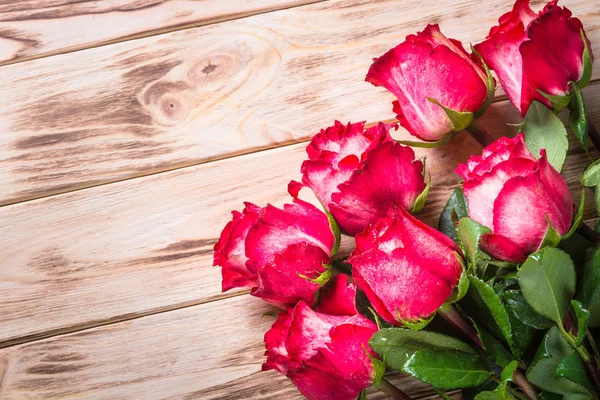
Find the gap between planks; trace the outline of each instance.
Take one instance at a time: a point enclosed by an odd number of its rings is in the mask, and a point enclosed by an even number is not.
[[[296,4],[292,4],[284,6],[272,6],[261,9],[231,14],[200,21],[177,24],[162,28],[154,29],[124,36],[117,38],[88,43],[74,46],[69,46],[59,49],[11,59],[10,60],[0,61],[0,67],[43,58],[57,56],[118,43],[141,39],[153,36],[189,29],[212,25],[229,21],[246,18],[252,16],[271,13],[328,1],[329,0],[306,0]]]

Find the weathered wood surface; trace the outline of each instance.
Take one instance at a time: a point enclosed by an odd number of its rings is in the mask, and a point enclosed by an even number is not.
[[[3,228],[0,234],[0,291],[3,295],[0,299],[0,346],[11,344],[68,331],[213,300],[220,298],[220,270],[212,266],[212,247],[229,216],[229,211],[240,208],[243,201],[280,204],[290,200],[285,190],[290,179],[298,179],[301,161],[305,158],[304,144],[297,144],[155,175],[2,207],[0,213]],[[428,201],[421,218],[434,226],[443,205],[460,178],[452,172],[457,163],[480,151],[480,147],[468,136],[460,133],[451,144],[442,148],[415,150],[419,157],[427,156],[427,164],[433,179]],[[521,121],[507,100],[493,104],[481,123],[496,137],[512,131],[506,124]],[[567,159],[564,173],[576,198],[580,194],[579,177],[589,161],[576,144]],[[592,121],[600,125],[600,83],[595,83],[586,92]],[[589,198],[588,211],[594,208]]]
[[[259,372],[263,359],[264,348],[262,337],[274,321],[273,317],[263,317],[263,312],[273,310],[263,302],[248,295],[146,317],[29,343],[0,350],[0,398],[13,400],[32,399],[153,399],[244,400],[251,398],[296,400],[303,398],[291,382],[275,372]],[[432,395],[432,390],[410,377],[396,376],[393,381],[415,399]],[[388,398],[371,390],[370,400]]]
[[[135,1],[117,0],[92,1],[88,0],[20,0],[0,2],[0,65],[99,45],[151,35],[170,30],[199,26],[295,6],[324,0],[237,0],[233,1],[211,0],[139,0]]]
[[[446,34],[467,43],[482,40],[499,15],[511,6],[504,0],[482,2],[446,0],[425,3],[416,8],[413,3],[390,0],[377,2],[333,0],[182,31],[6,66],[0,69],[0,85],[7,94],[0,99],[0,205],[149,174],[306,139],[335,119],[376,121],[393,117],[390,105],[392,95],[363,81],[371,60],[428,23],[439,23]],[[596,54],[600,54],[600,4],[585,0],[568,0],[564,2],[583,21]],[[600,68],[597,61],[594,78],[600,77]]]

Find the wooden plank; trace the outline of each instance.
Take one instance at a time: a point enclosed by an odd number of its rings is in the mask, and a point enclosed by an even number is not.
[[[264,205],[268,202],[279,204],[289,200],[285,190],[290,179],[298,179],[300,165],[305,156],[304,143],[214,162],[202,165],[13,205],[0,208],[2,227],[0,234],[0,347],[96,325],[212,300],[220,297],[220,269],[212,267],[212,246],[229,217],[229,211],[240,208],[244,200]],[[468,135],[460,134],[444,148],[416,150],[418,157],[427,156],[427,164],[433,179],[427,205],[421,216],[427,223],[435,225],[439,214],[458,178],[452,171],[458,162],[481,150]],[[499,136],[512,130],[505,123],[519,123],[519,117],[508,101],[493,104],[482,122],[491,134]],[[568,157],[564,173],[576,198],[580,194],[579,178],[589,160],[575,145]],[[593,84],[588,101],[592,122],[600,123],[600,82]],[[589,199],[586,217],[592,217],[593,202]],[[344,249],[349,252],[349,240]]]
[[[48,0],[29,0],[27,1],[12,1],[0,3],[0,65],[42,57],[142,37],[173,30],[205,25],[214,23],[311,3],[323,0],[247,0],[228,2],[217,0],[116,0],[92,1],[68,0],[64,1]]]
[[[390,94],[363,81],[371,59],[404,39],[405,35],[421,29],[429,22],[440,23],[444,32],[467,43],[481,40],[498,15],[507,7],[506,1],[441,0],[416,7],[411,3],[389,0],[376,2],[335,0],[157,36],[6,66],[0,69],[0,84],[5,94],[0,99],[0,205],[131,178],[288,143],[302,141],[335,119],[375,121],[392,118]],[[600,15],[596,2],[568,0],[564,3],[583,20],[596,54],[600,54]],[[600,65],[597,61],[594,78],[600,77]]]
[[[291,381],[272,371],[259,373],[264,357],[263,335],[274,321],[273,317],[263,317],[263,313],[272,309],[263,302],[249,296],[238,297],[70,334],[0,350],[0,399],[183,399],[188,400],[303,399]],[[433,395],[431,389],[410,377],[395,375],[393,382],[416,399]],[[370,400],[387,398],[371,390]]]

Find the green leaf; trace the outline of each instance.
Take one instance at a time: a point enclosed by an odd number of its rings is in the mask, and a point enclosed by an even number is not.
[[[481,107],[476,111],[474,112],[473,116],[476,120],[481,117],[494,100],[495,96],[495,81],[493,77],[489,68],[481,56],[479,52],[471,45],[471,53],[478,57],[486,73],[486,85],[487,91],[485,100]]]
[[[515,317],[523,323],[536,329],[544,330],[550,328],[554,323],[550,320],[536,312],[525,300],[522,294],[519,290],[508,290],[504,292],[504,300],[508,309],[513,313]]]
[[[397,142],[403,145],[419,148],[435,148],[440,147],[450,142],[454,135],[452,131],[444,136],[439,140],[435,142],[431,142],[419,141],[421,142],[413,141],[397,140]]]
[[[373,366],[374,372],[374,377],[372,383],[380,381],[383,378],[386,371],[386,367],[387,367],[384,361],[378,359],[372,356],[370,352],[365,348],[365,352],[368,356]]]
[[[521,355],[513,348],[512,337],[512,332],[509,319],[503,304],[493,288],[478,278],[471,275],[469,278],[472,286],[487,309],[505,341],[511,348],[515,356],[519,357]]]
[[[557,375],[557,370],[560,362],[575,351],[566,341],[557,327],[552,327],[547,332],[534,359],[529,368],[526,375],[529,381],[543,390],[567,396],[587,394],[587,390],[579,385],[574,383],[569,380]]]
[[[463,264],[463,270],[460,276],[459,281],[457,285],[454,289],[452,294],[446,299],[445,304],[451,304],[456,302],[460,300],[467,294],[470,284],[468,274]],[[462,265],[462,260],[460,255],[455,252],[456,257]]]
[[[584,45],[583,59],[582,57],[583,63],[583,71],[581,79],[578,81],[578,85],[581,89],[587,86],[591,80],[592,72],[592,59],[591,54],[586,36],[582,28],[580,32]]]
[[[580,347],[585,338],[588,326],[588,322],[590,315],[590,311],[586,310],[579,301],[573,300],[571,303],[575,313],[577,321],[577,335],[575,339],[575,344]]]
[[[583,148],[587,151],[588,147],[587,139],[588,123],[583,96],[581,90],[575,82],[571,82],[571,101],[569,104],[569,108],[570,112],[569,119],[570,128],[579,140]]]
[[[425,188],[419,195],[416,199],[412,209],[410,212],[412,213],[416,213],[420,212],[423,208],[425,204],[430,187],[431,182],[430,178]]]
[[[588,390],[588,391],[593,393],[594,389],[588,378],[586,370],[583,361],[577,352],[575,351],[565,357],[559,362],[555,372],[557,376],[565,378],[579,386]]]
[[[546,149],[548,161],[557,171],[561,171],[566,155],[568,147],[567,131],[561,120],[549,109],[541,103],[535,101],[531,103],[522,126],[526,144],[532,154],[539,158],[541,149]]]
[[[468,216],[468,210],[467,201],[464,195],[462,188],[456,188],[448,200],[439,218],[438,227],[440,231],[452,239],[457,240],[456,226],[455,225],[452,216],[452,212],[460,219]]]
[[[514,373],[517,369],[518,365],[517,361],[515,360],[505,367],[502,372],[500,376],[500,381],[498,385],[494,391],[489,391],[478,394],[475,398],[475,400],[500,400],[515,399],[508,383],[513,381],[513,377]]]
[[[508,351],[505,348],[489,331],[484,328],[480,327],[475,323],[474,323],[478,336],[482,343],[486,351],[495,363],[500,366],[504,367],[514,361],[513,355]]]
[[[553,112],[558,113],[568,105],[571,100],[570,93],[562,96],[551,95],[542,91],[538,89],[538,92],[544,97],[551,103]]]
[[[447,108],[442,105],[436,100],[431,98],[426,98],[431,102],[441,107],[444,111],[452,123],[452,127],[448,127],[455,132],[459,132],[465,129],[472,123],[473,119],[473,113],[469,112],[458,112],[451,109]]]
[[[587,167],[581,179],[582,185],[588,187],[592,187],[600,185],[600,160],[597,160]]]
[[[547,215],[546,218],[548,226],[543,239],[537,250],[540,250],[546,247],[557,247],[561,239],[560,234],[552,227],[551,222]]]
[[[600,190],[596,190],[595,193],[595,205],[597,213],[600,214]]]
[[[562,322],[575,292],[575,268],[569,256],[561,250],[553,248],[545,248],[527,257],[518,273],[518,280],[524,297],[528,304],[538,313],[554,321],[557,325],[562,327]]]
[[[467,387],[471,387],[479,385],[489,378],[492,374],[485,366],[478,355],[454,350],[438,351],[434,349],[428,349],[415,352],[406,363],[404,367],[404,372],[409,374],[424,382],[441,389],[457,389]]]
[[[457,231],[458,239],[465,249],[469,261],[468,270],[474,270],[477,264],[477,257],[479,249],[479,242],[482,235],[492,232],[490,229],[471,219],[466,217],[460,219]]]
[[[449,336],[434,332],[426,331],[413,331],[408,329],[398,328],[386,328],[379,331],[374,334],[369,343],[370,347],[381,356],[391,368],[400,371],[404,371],[404,365],[417,351],[429,349],[434,349],[437,351],[457,351],[474,355],[477,354],[470,346],[458,339]]]
[[[583,277],[581,281],[581,290],[580,297],[582,304],[590,313],[588,324],[591,327],[596,327],[600,326],[600,247],[595,247],[590,250],[587,259],[584,265]]]
[[[581,223],[585,207],[585,189],[582,189],[580,202],[578,208],[577,212],[573,218],[573,222],[568,232],[564,234],[561,240],[567,239],[574,234]]]

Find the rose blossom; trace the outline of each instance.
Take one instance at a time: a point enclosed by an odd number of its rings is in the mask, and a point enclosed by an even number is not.
[[[416,199],[424,191],[426,186],[423,175],[424,164],[415,159],[415,154],[411,148],[395,142],[388,133],[392,125],[379,124],[365,130],[363,122],[345,125],[336,120],[334,126],[328,128],[315,135],[307,147],[309,159],[303,162],[301,169],[303,175],[302,182],[313,190],[316,195],[333,216],[343,231],[351,236],[360,232],[369,224],[384,216],[392,203],[400,204],[410,210],[414,207]],[[296,197],[299,184],[292,182],[289,192]]]
[[[453,123],[440,105],[433,103],[430,98],[452,111],[473,113],[481,108],[487,97],[486,75],[483,69],[473,62],[459,41],[446,38],[440,31],[438,25],[428,25],[423,32],[407,36],[405,41],[375,60],[369,70],[365,80],[376,86],[383,86],[399,99],[393,103],[393,109],[401,125],[413,135],[425,141],[437,141],[454,129]]]
[[[369,386],[374,377],[374,368],[369,357],[376,355],[369,349],[368,341],[377,330],[376,325],[358,313],[354,304],[356,288],[345,275],[337,275],[332,283],[324,288],[319,305],[314,312],[303,300],[292,309],[281,312],[272,327],[265,335],[265,341],[267,361],[263,365],[263,370],[275,370],[287,376],[309,400],[342,400],[355,399],[363,389]]]
[[[417,322],[430,316],[440,307],[452,292],[458,281],[463,269],[457,255],[461,256],[460,250],[455,243],[446,236],[418,220],[402,207],[392,206],[386,216],[367,228],[364,232],[356,236],[356,247],[348,260],[352,267],[352,275],[358,285],[365,293],[379,315],[390,323]]]
[[[568,186],[560,174],[547,161],[545,150],[543,150],[540,158],[536,160],[526,147],[522,132],[514,138],[502,138],[484,149],[481,156],[473,156],[464,164],[459,164],[455,172],[464,178],[464,194],[468,201],[469,217],[491,229],[492,233],[483,235],[481,241],[482,248],[493,257],[510,262],[522,262],[541,245],[549,223],[562,236],[568,231],[572,223],[573,213],[573,203]]]
[[[264,209],[248,202],[242,213],[233,210],[233,219],[225,226],[218,241],[214,247],[214,266],[222,266],[222,290],[226,291],[236,287],[252,287],[251,294],[277,305],[294,304],[302,299],[311,305],[319,285],[309,280],[317,278],[326,270],[323,264],[328,264],[335,240],[325,213],[309,203],[296,199],[293,204],[285,204],[282,210],[269,204]]]
[[[583,27],[579,19],[571,17],[571,11],[556,5],[558,1],[550,1],[539,14],[534,13],[529,6],[529,0],[517,0],[511,11],[500,17],[498,26],[493,27],[485,41],[475,46],[489,67],[495,71],[510,100],[524,117],[532,101],[537,100],[550,107],[551,103],[538,91],[554,96],[566,96],[570,91],[570,81],[578,82],[582,78],[584,69],[583,56],[585,43],[582,37]],[[590,44],[586,37],[589,52],[592,57]]]

